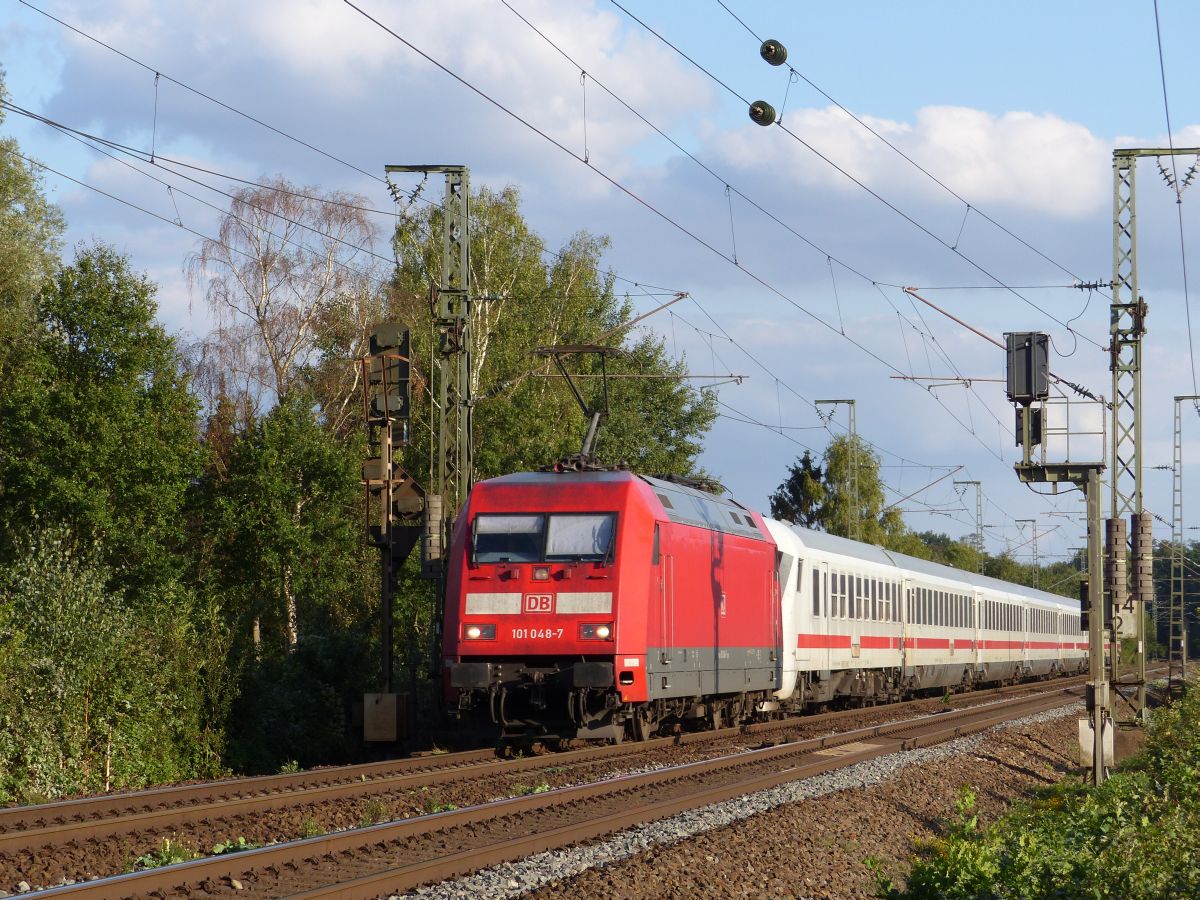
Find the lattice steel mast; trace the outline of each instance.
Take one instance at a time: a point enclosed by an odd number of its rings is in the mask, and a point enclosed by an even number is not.
[[[1129,703],[1129,692],[1137,693],[1131,704],[1138,722],[1146,720],[1145,636],[1145,610],[1153,595],[1152,570],[1152,545],[1149,515],[1143,509],[1142,478],[1141,374],[1142,344],[1148,307],[1139,293],[1136,230],[1136,165],[1138,158],[1200,154],[1199,148],[1122,148],[1113,151],[1114,192],[1113,197],[1113,260],[1112,299],[1110,307],[1110,367],[1112,374],[1111,444],[1110,461],[1110,517],[1115,520],[1130,515],[1129,535],[1133,542],[1132,592],[1127,592],[1124,582],[1111,585],[1110,602],[1121,608],[1113,611],[1127,621],[1132,616],[1134,627],[1122,629],[1126,635],[1136,637],[1136,668],[1132,680],[1114,681],[1115,690]],[[1114,653],[1114,676],[1118,656]]]
[[[974,534],[976,547],[979,553],[979,573],[983,572],[984,548],[983,525],[983,498],[981,486],[981,482],[977,480],[957,480],[953,482],[954,486],[973,486],[975,490],[975,530]]]
[[[1183,401],[1200,402],[1200,395],[1183,395],[1174,397],[1174,436],[1172,474],[1172,533],[1171,590],[1169,612],[1168,659],[1169,689],[1172,693],[1182,688],[1186,673],[1187,651],[1187,629],[1184,584],[1184,535],[1182,481],[1182,418],[1181,405]]]

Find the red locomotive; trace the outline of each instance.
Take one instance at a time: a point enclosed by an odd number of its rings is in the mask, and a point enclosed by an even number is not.
[[[620,471],[519,473],[477,483],[455,525],[449,556],[443,643],[446,698],[454,714],[482,716],[510,736],[537,739],[646,739],[665,725],[712,726],[821,705],[889,701],[926,691],[1083,670],[1086,665],[1086,635],[1081,634],[1078,602],[769,519],[730,499],[681,483]]]

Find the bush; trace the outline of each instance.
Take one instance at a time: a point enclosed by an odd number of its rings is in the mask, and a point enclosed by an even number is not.
[[[933,843],[911,870],[905,891],[884,884],[880,895],[890,898],[1069,898],[1192,898],[1200,895],[1200,711],[1200,691],[1194,691],[1175,706],[1157,711],[1148,734],[1147,749],[1096,790],[1074,778],[1043,792],[1035,800],[1018,806],[991,826],[980,831],[963,810],[963,821],[951,827],[946,837]]]
[[[303,768],[345,762],[355,758],[361,748],[358,731],[349,725],[352,708],[375,678],[377,653],[366,652],[370,644],[365,635],[353,630],[302,636],[294,651],[285,655],[264,653],[261,659],[249,662],[241,680],[241,692],[232,709],[228,725],[230,765],[239,772],[257,774],[276,772],[288,764]]]
[[[65,528],[39,529],[17,552],[14,562],[0,570],[0,802],[35,802],[80,792],[135,788],[150,784],[217,774],[220,742],[206,727],[209,694],[204,675],[214,635],[205,640],[190,623],[194,605],[190,594],[173,583],[140,597],[136,608],[111,587],[113,571],[98,561],[98,548],[78,544]]]

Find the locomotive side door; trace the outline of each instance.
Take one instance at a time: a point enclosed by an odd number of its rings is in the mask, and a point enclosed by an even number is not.
[[[674,577],[674,558],[671,552],[669,530],[658,523],[654,531],[654,545],[652,553],[652,578],[654,582],[652,595],[655,599],[658,627],[654,638],[662,662],[669,665],[675,644]]]

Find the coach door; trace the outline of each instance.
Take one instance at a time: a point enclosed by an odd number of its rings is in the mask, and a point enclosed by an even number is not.
[[[972,643],[973,650],[972,661],[978,668],[982,663],[983,642],[982,635],[982,623],[984,604],[982,592],[973,592],[972,631],[973,638]]]
[[[900,643],[901,647],[901,664],[904,675],[910,675],[914,651],[912,633],[913,603],[912,599],[913,591],[911,580],[906,578],[903,583],[900,603],[901,607],[902,627]]]
[[[829,644],[831,604],[829,563],[822,562],[813,566],[812,583],[812,595],[808,610],[810,614],[809,626],[805,633],[810,636],[805,642],[815,648],[810,652],[814,669],[829,669]]]

